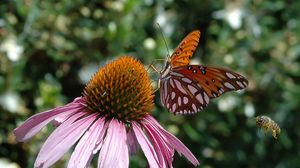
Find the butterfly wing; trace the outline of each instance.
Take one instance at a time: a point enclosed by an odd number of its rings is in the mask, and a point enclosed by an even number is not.
[[[200,31],[198,30],[194,30],[196,31],[193,31],[186,36],[177,47],[174,52],[170,57],[170,63],[173,68],[184,66],[188,65],[193,54],[199,42],[200,36]]]
[[[208,104],[209,102],[209,98],[208,96],[203,89],[199,88],[202,86],[197,86],[197,84],[186,78],[185,81],[181,81],[183,80],[181,79],[185,77],[180,77],[176,76],[179,74],[174,75],[172,72],[172,77],[168,78],[168,79],[161,82],[161,102],[168,110],[169,111],[174,114],[193,114],[203,110]]]
[[[169,111],[175,114],[191,114],[196,113],[203,110],[208,104],[211,99],[219,96],[226,92],[231,91],[243,89],[247,87],[248,83],[246,78],[232,71],[220,68],[211,67],[207,67],[199,65],[190,65],[176,68],[171,71],[168,78],[167,78],[161,82],[161,100],[163,105],[167,107]]]
[[[194,83],[195,82],[200,85],[203,90],[207,93],[210,98],[213,98],[218,97],[224,93],[231,91],[240,90],[246,88],[248,85],[248,80],[244,77],[243,76],[229,70],[215,67],[209,67],[198,65],[188,65],[190,66],[180,67],[172,70],[177,73],[181,74],[187,78],[192,79]]]

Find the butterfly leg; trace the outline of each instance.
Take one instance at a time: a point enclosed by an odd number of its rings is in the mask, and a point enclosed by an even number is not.
[[[153,87],[153,93],[154,93],[160,89],[160,80],[158,80],[158,83],[154,89]],[[152,80],[151,85],[152,83],[153,82],[157,82],[154,80]]]
[[[155,66],[151,64],[150,66],[149,64],[149,68],[148,66],[147,71],[151,68],[153,70],[157,73],[159,73],[159,71],[154,67]]]
[[[157,60],[153,60],[150,65],[148,65],[147,71],[148,73],[149,69],[151,69],[158,73],[160,72],[154,67],[154,63],[158,61],[164,61],[164,59],[155,59]]]
[[[153,93],[154,93],[160,89],[160,82],[161,82],[159,78],[157,86],[154,90]]]

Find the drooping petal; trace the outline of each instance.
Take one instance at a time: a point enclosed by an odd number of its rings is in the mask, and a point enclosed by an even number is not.
[[[129,129],[127,133],[127,141],[129,152],[130,155],[134,154],[138,150],[139,146],[138,142],[132,129]]]
[[[159,168],[160,166],[159,164],[157,155],[152,145],[149,141],[147,137],[145,135],[143,131],[137,123],[133,122],[132,125],[133,130],[140,145],[148,161],[150,167],[153,168]]]
[[[162,134],[167,138],[167,142],[169,142],[181,156],[181,154],[184,156],[195,166],[199,165],[200,164],[199,162],[192,153],[181,141],[171,134],[161,127],[160,124],[151,116],[149,115],[144,118],[144,122],[146,122],[149,124],[158,131]]]
[[[46,125],[56,117],[60,116],[61,115],[65,115],[69,116],[85,108],[82,104],[84,100],[82,99],[84,98],[79,97],[72,102],[64,106],[59,107],[43,112],[34,115],[28,119],[21,125],[14,130],[14,133],[18,141],[26,141],[28,140],[38,132]]]
[[[81,138],[72,154],[68,164],[68,168],[74,168],[76,167],[81,168],[88,167],[88,162],[89,164],[90,159],[93,155],[93,150],[94,150],[96,146],[96,142],[100,139],[102,139],[101,135],[104,135],[100,133],[103,131],[103,127],[105,123],[104,119],[102,118],[100,118],[96,121],[95,121],[91,127],[85,133]]]
[[[172,167],[172,164],[174,152],[174,148],[168,144],[168,143],[155,129],[156,128],[152,128],[152,126],[148,124],[142,124],[146,131],[151,141],[154,146],[156,153],[157,153],[160,165],[163,165],[160,167],[167,167],[165,168]]]
[[[51,134],[42,147],[39,153],[35,163],[35,167],[41,168],[42,167],[49,167],[62,157],[67,150],[80,138],[93,122],[96,118],[96,114],[92,114],[88,116],[84,117],[83,117],[86,113],[82,112],[78,112],[80,113],[77,113],[72,116],[62,124]]]
[[[123,164],[122,167],[127,168],[128,168],[129,161],[128,154],[128,148],[124,147],[126,145],[126,131],[124,123],[119,122],[118,120],[112,119],[109,124],[106,136],[101,149],[100,152],[98,162],[98,168],[117,167]],[[121,158],[124,157],[125,155],[125,158]]]

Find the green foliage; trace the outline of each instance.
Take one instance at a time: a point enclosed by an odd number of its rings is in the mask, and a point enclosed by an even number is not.
[[[153,113],[162,125],[177,136],[195,155],[201,162],[201,167],[267,167],[288,168],[299,167],[300,163],[299,153],[300,127],[298,123],[300,104],[300,41],[300,1],[295,1],[271,0],[237,1],[191,1],[187,0],[173,1],[136,0],[118,1],[88,1],[78,0],[46,1],[31,0],[27,1],[0,1],[0,129],[0,157],[9,162],[13,162],[22,167],[31,167],[43,141],[51,131],[51,126],[46,128],[28,143],[17,143],[12,134],[13,129],[31,115],[66,103],[81,95],[82,90],[90,75],[94,72],[93,65],[102,66],[107,61],[121,55],[132,55],[149,65],[153,60],[165,58],[167,54],[167,49],[164,43],[165,40],[169,49],[173,49],[187,33],[195,29],[201,29],[201,41],[192,61],[208,65],[226,67],[242,74],[248,78],[249,86],[245,91],[227,94],[211,101],[209,107],[199,114],[192,116],[172,116],[160,105],[159,94],[156,93],[156,107]],[[256,128],[254,118],[258,115],[268,115],[280,125],[282,131],[277,141],[269,134],[265,134]],[[145,158],[141,152],[131,158],[131,167],[146,167]],[[173,167],[188,167],[187,162],[176,154]],[[64,166],[69,157],[64,157],[55,167]],[[164,35],[164,39],[157,28],[156,22],[158,22]],[[157,62],[158,69],[163,63]]]

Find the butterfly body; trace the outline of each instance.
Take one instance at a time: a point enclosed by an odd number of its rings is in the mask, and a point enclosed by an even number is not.
[[[162,71],[160,73],[161,75],[159,80],[164,80],[169,77],[169,72],[170,74],[171,68],[172,68],[168,62],[166,62],[164,67]]]
[[[159,85],[161,90],[160,94],[161,102],[168,110],[174,114],[192,114],[203,110],[208,104],[211,99],[217,97],[226,92],[234,90],[244,89],[248,85],[248,81],[242,76],[229,70],[214,67],[210,67],[199,65],[189,65],[190,60],[198,44],[200,36],[200,31],[196,30],[187,35],[179,45],[171,56],[166,59],[164,67],[160,73]]]

